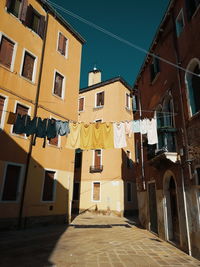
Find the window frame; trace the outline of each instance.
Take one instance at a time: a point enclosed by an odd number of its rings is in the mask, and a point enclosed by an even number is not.
[[[46,168],[44,168],[43,175],[43,179],[42,183],[41,192],[40,202],[45,203],[55,203],[56,199],[56,195],[57,183],[58,179],[57,174],[58,176],[58,171],[54,169]],[[46,171],[49,172],[47,171],[51,172],[55,172],[54,177],[53,193],[53,199],[51,200],[43,200],[43,196],[45,181],[45,173]]]
[[[79,96],[78,103],[78,112],[81,113],[79,112],[84,112],[85,110],[85,96],[81,96],[80,98]],[[83,99],[83,110],[79,110],[80,104],[79,100],[80,102],[80,99]]]
[[[131,110],[131,105],[130,105],[130,102],[131,102],[130,100],[131,100],[130,93],[125,92],[125,108],[130,111]],[[127,104],[129,105],[127,106]],[[129,97],[127,98],[127,97]],[[128,101],[127,100],[128,100]],[[127,103],[128,102],[128,103]]]
[[[184,30],[185,24],[185,22],[183,8],[181,8],[177,16],[175,21],[176,29],[176,35],[178,39]],[[178,30],[178,26],[177,28],[178,24],[178,21],[180,20],[180,16],[183,22],[183,26],[181,31],[179,33]]]
[[[96,203],[101,202],[101,181],[95,181],[97,180],[93,181],[92,182],[91,198],[91,201]],[[99,183],[100,185],[99,196],[99,200],[94,200],[93,195],[94,197],[94,185],[95,183]]]
[[[1,66],[11,71],[12,72],[14,71],[14,67],[16,56],[17,49],[18,43],[14,40],[8,36],[8,35],[3,32],[0,31],[0,43],[1,45],[2,37],[4,36],[13,43],[14,43],[14,47],[12,56],[11,67],[9,68],[0,63],[0,67]]]
[[[16,113],[17,105],[18,104],[25,107],[26,108],[28,108],[28,112],[27,115],[31,116],[31,106],[25,104],[17,100],[16,99],[14,106],[13,113]],[[28,138],[25,134],[23,135],[17,134],[13,132],[14,125],[11,125],[10,130],[10,134],[17,137],[25,139],[29,139]]]
[[[6,100],[4,100],[4,104],[1,118],[0,119],[1,119],[0,122],[0,129],[3,130],[5,126],[6,112],[7,112],[8,100],[9,97],[1,93],[0,92],[0,97],[2,97]]]
[[[58,31],[57,38],[57,49],[56,49],[58,53],[64,57],[64,58],[68,59],[68,54],[69,40],[63,33],[64,32]],[[66,40],[65,55],[61,53],[58,49],[59,45],[59,38],[60,34],[62,34]]]
[[[3,173],[2,186],[1,185],[0,196],[0,203],[19,203],[21,197],[22,189],[22,183],[24,179],[25,171],[25,165],[23,164],[13,162],[7,161],[9,162],[5,162]],[[19,181],[17,191],[17,196],[16,200],[2,200],[6,178],[7,168],[8,165],[18,166],[21,167],[19,178]]]
[[[49,140],[47,140],[47,142],[48,146],[56,148],[60,148],[61,146],[61,137],[62,136],[58,135],[58,144],[56,145],[50,144]],[[58,120],[60,119],[57,119],[51,115],[50,114],[50,119]]]
[[[96,92],[95,95],[95,109],[102,108],[104,107],[105,103],[105,91],[101,90],[103,91]],[[99,106],[97,106],[97,95],[101,93],[104,93],[104,104]]]
[[[31,52],[27,49],[24,48],[23,51],[22,55],[22,59],[20,69],[20,77],[22,77],[24,79],[29,82],[34,83],[36,82],[36,73],[37,67],[38,57]],[[27,53],[31,55],[31,56],[35,58],[34,63],[32,76],[32,80],[30,80],[22,75],[24,64],[25,54]]]
[[[61,100],[64,100],[65,96],[66,80],[65,74],[64,76],[60,71],[59,71],[56,69],[54,69],[53,84],[52,91],[52,95],[56,97]],[[63,77],[62,88],[62,90],[61,97],[57,95],[54,93],[54,89],[55,83],[56,73],[57,73],[61,76]]]

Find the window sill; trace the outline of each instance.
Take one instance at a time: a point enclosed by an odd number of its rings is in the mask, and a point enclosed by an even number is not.
[[[92,109],[95,110],[101,109],[105,106],[103,105],[101,106],[97,106]]]
[[[12,132],[11,131],[11,135],[18,138],[26,140],[28,140],[28,138],[24,133],[24,136],[20,135],[21,134],[16,134]]]
[[[160,72],[159,71],[151,82],[151,85],[154,85],[156,81],[157,81],[159,76],[160,76]]]
[[[48,146],[56,149],[60,149],[61,147],[58,145],[53,145],[48,143]]]
[[[63,58],[68,59],[67,53],[66,55],[65,55],[61,53],[61,52],[57,50],[57,53],[63,57]]]
[[[25,77],[20,74],[19,75],[20,77],[26,81],[33,85],[37,85],[36,84],[34,81],[32,81]]]
[[[9,68],[0,63],[0,67],[14,74],[17,74],[17,72],[14,72],[13,68],[11,68],[13,67]]]
[[[52,94],[53,96],[60,100],[64,101],[64,97],[61,97],[53,93]]]

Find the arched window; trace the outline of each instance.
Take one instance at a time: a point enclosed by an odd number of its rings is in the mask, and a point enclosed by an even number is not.
[[[188,70],[190,71],[196,74],[197,74],[197,75],[194,75],[190,73],[186,73],[186,84],[188,92],[189,100],[189,106],[191,115],[193,115],[200,111],[200,61],[198,59],[194,59],[189,63]],[[199,77],[197,76],[198,75],[199,75]]]

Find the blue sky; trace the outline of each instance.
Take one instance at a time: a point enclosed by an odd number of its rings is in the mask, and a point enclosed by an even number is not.
[[[107,0],[96,1],[88,0],[49,0],[76,14],[89,21],[94,23],[120,37],[143,48],[148,49],[151,43],[158,26],[168,5],[169,0],[142,0],[125,0],[121,1]],[[123,77],[131,86],[134,82],[145,56],[145,54],[129,46],[106,35],[68,15],[59,11],[62,15],[84,38],[86,42],[83,47],[82,54],[81,77],[80,88],[87,87],[88,79],[88,72],[92,70],[95,64],[102,72],[102,81],[118,76]]]

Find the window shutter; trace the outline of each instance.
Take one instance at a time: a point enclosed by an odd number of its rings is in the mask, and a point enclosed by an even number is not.
[[[0,124],[1,122],[2,117],[4,106],[5,98],[0,96]]]
[[[40,17],[40,21],[38,33],[41,38],[44,38],[45,24],[45,18],[46,17],[42,16]]]
[[[28,5],[28,0],[22,0],[21,6],[21,10],[20,19],[22,22],[25,22],[26,18],[27,11]]]
[[[54,180],[55,172],[51,171],[45,171],[45,178],[43,190],[43,198],[42,196],[43,201],[52,201],[53,199],[53,194],[54,184]]]
[[[54,93],[59,96],[61,97],[62,95],[62,87],[63,77],[57,73],[56,74],[54,88]]]
[[[100,183],[98,182],[97,184],[97,182],[93,184],[93,200],[97,200],[96,201],[100,200]]]
[[[61,52],[62,52],[62,41],[63,37],[62,39],[63,36],[60,32],[59,34],[58,47],[58,51]]]
[[[17,200],[17,194],[20,176],[20,172],[21,168],[20,166],[10,165],[7,166],[5,181],[3,192],[2,200],[6,201],[13,201]]]
[[[100,160],[101,162],[101,150],[95,150],[95,159],[94,163],[95,167],[100,167],[101,164]]]
[[[28,108],[24,106],[20,105],[22,104],[17,104],[16,113],[21,115],[25,115],[28,114]]]
[[[22,74],[23,76],[30,80],[32,80],[32,77],[34,65],[35,58],[26,52],[24,58],[24,62]]]
[[[79,111],[83,111],[84,102],[84,98],[80,98],[79,101]]]
[[[12,0],[6,0],[6,7],[8,11],[9,11],[9,10],[11,6]]]
[[[63,35],[63,45],[62,47],[63,53],[62,53],[65,57],[66,51],[66,44],[67,40]]]
[[[32,6],[30,4],[27,8],[26,18],[25,21],[25,25],[29,27],[30,29],[31,26],[33,14],[33,10],[34,10]]]
[[[104,103],[104,92],[101,92],[99,95],[99,105],[102,105],[103,107]]]
[[[5,37],[3,36],[1,41],[0,54],[0,63],[9,68],[11,67],[12,58],[14,46],[14,44],[9,40]]]

